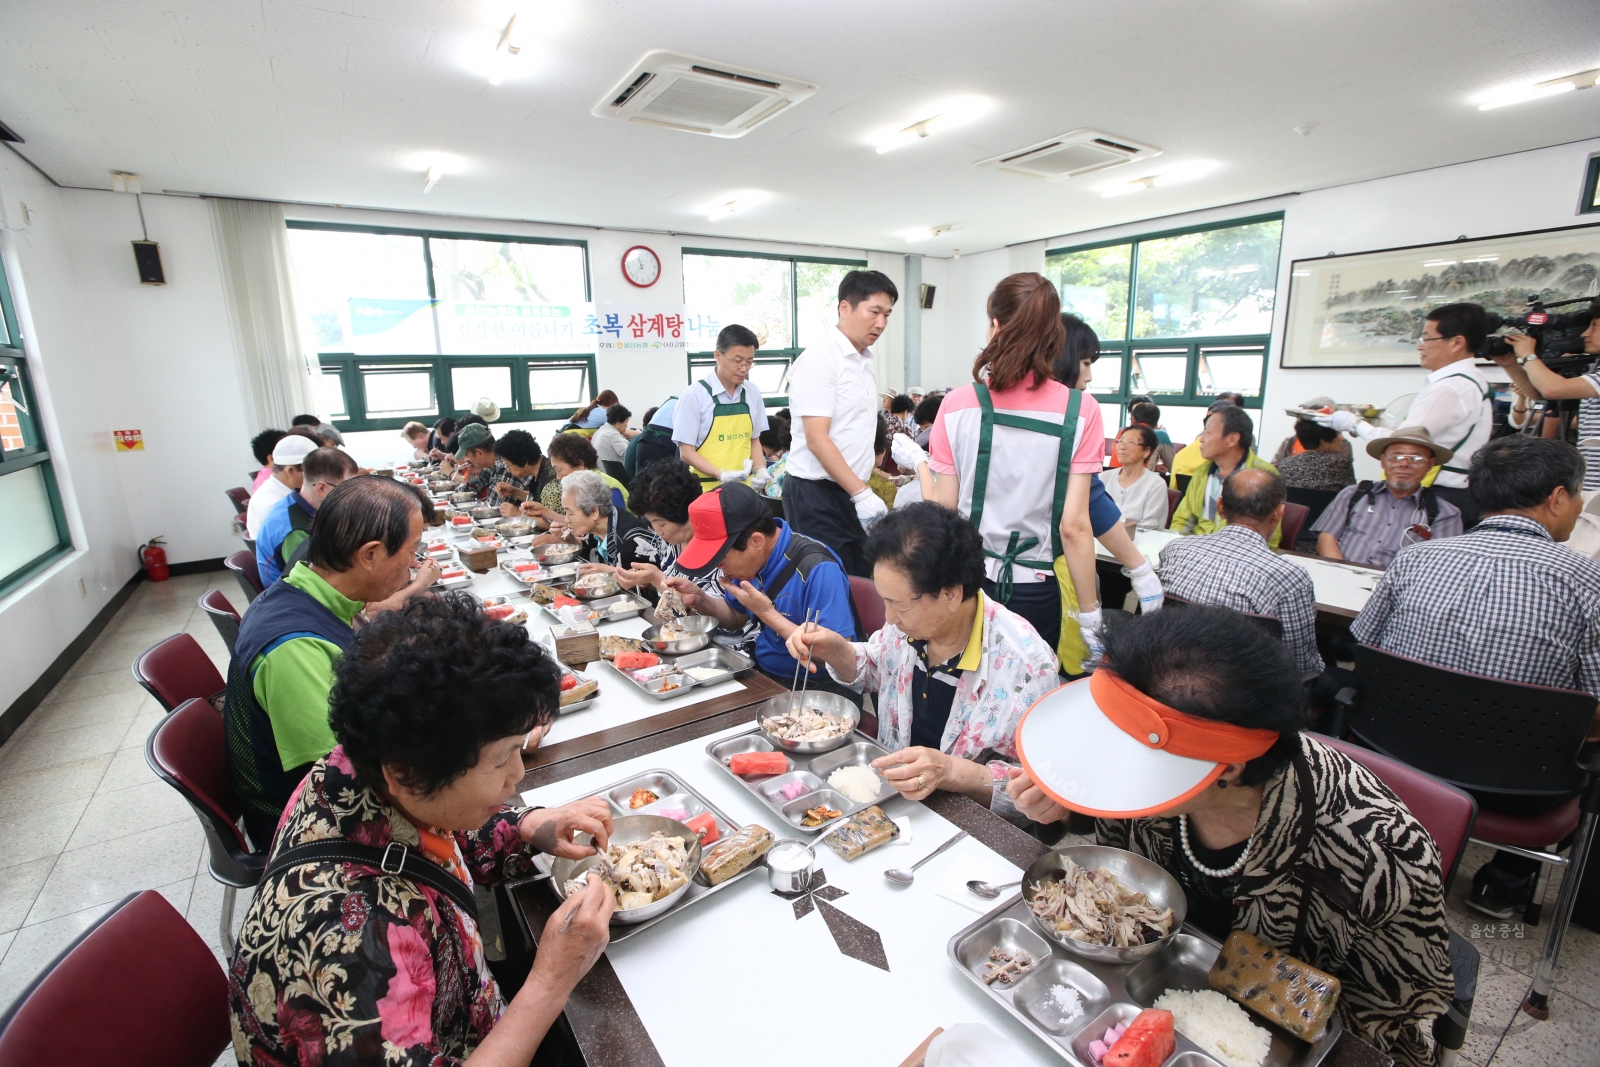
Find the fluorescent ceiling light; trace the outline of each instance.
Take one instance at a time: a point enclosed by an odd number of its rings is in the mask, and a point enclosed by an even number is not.
[[[1095,187],[1107,199],[1155,187],[1175,184],[1200,178],[1217,169],[1221,165],[1212,161],[1195,161],[1174,165],[1161,172],[1134,179],[1109,182]]]
[[[440,164],[436,162],[431,164],[426,172],[423,193],[428,194],[432,189],[444,176],[444,172]]]
[[[717,221],[759,205],[771,199],[773,194],[759,190],[743,190],[700,209],[699,213],[703,213],[708,220]]]
[[[895,234],[910,243],[914,243],[940,236],[954,229],[953,223],[938,226],[915,228],[899,231]]]
[[[991,111],[993,104],[988,99],[974,96],[962,96],[949,99],[927,108],[921,117],[900,128],[879,131],[868,138],[879,154],[887,153],[933,135],[974,121]]]
[[[1576,90],[1591,88],[1600,83],[1600,67],[1535,83],[1499,88],[1479,95],[1475,100],[1479,105],[1479,110],[1485,111],[1509,105],[1557,95]]]

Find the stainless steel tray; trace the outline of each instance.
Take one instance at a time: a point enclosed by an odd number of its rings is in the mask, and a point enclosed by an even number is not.
[[[644,611],[652,607],[649,601],[635,593],[628,592],[584,602],[583,606],[589,610],[604,613],[598,615],[592,621],[597,624],[638,617]],[[540,608],[554,621],[560,618],[553,605],[539,604]]]
[[[597,688],[595,692],[586,698],[566,706],[562,706],[558,704],[557,715],[562,715],[589,707],[595,703],[601,696],[602,690]],[[564,675],[572,675],[583,681],[597,681],[597,679],[568,667],[562,665]]]
[[[740,653],[725,648],[715,647],[677,657],[663,656],[660,662],[674,667],[680,672],[694,666],[726,667],[726,673],[701,680],[679,672],[670,676],[678,681],[678,688],[662,693],[656,688],[661,679],[646,683],[637,682],[628,672],[616,667],[611,659],[602,660],[627,683],[648,697],[659,700],[672,699],[695,687],[719,684],[754,666],[754,661]]]
[[[1168,989],[1209,990],[1207,975],[1221,947],[1207,935],[1188,925],[1157,954],[1132,964],[1105,963],[1075,956],[1042,937],[1019,893],[955,934],[947,943],[947,955],[959,970],[1038,1037],[1051,1050],[1074,1067],[1094,1067],[1087,1046],[1110,1027],[1134,1017]],[[1271,1045],[1264,1067],[1317,1067],[1343,1032],[1337,1013],[1324,1036],[1314,1044],[1305,1042],[1253,1013],[1250,1020],[1270,1032]],[[993,947],[1013,952],[1021,948],[1039,961],[1012,985],[986,984],[980,975]],[[1165,1062],[1173,1067],[1222,1067],[1219,1061],[1179,1031],[1173,1056]],[[1065,1024],[1047,997],[1052,985],[1072,985],[1082,996],[1084,1012]]]
[[[897,790],[879,775],[883,787],[873,800],[863,803],[853,801],[827,786],[827,777],[842,766],[865,765],[889,753],[874,740],[857,730],[850,742],[828,752],[811,755],[783,752],[788,764],[786,772],[780,775],[746,778],[733,774],[729,766],[732,756],[739,753],[780,751],[756,726],[749,731],[709,743],[705,752],[731,777],[743,786],[779,818],[788,830],[803,834],[820,833],[873,804],[881,804],[899,795]],[[823,803],[840,811],[840,817],[813,827],[800,825],[805,811]],[[784,798],[781,789],[796,780],[810,787],[792,800]]]
[[[674,772],[666,769],[652,769],[634,775],[584,795],[604,797],[617,815],[657,814],[664,809],[681,809],[689,819],[706,812],[713,816],[720,836],[724,838],[743,828]],[[740,872],[715,886],[705,883],[703,874],[697,873],[687,892],[675,907],[653,918],[633,925],[611,924],[610,944],[614,944],[633,936],[740,881],[767,865],[763,857]],[[637,788],[646,788],[657,794],[660,800],[637,809],[630,809],[627,802]],[[534,864],[548,883],[550,857],[542,854],[534,856]],[[547,886],[553,895],[554,886]]]
[[[552,586],[563,586],[569,584],[577,578],[578,568],[577,564],[564,564],[553,567],[545,567],[543,571],[532,577],[521,576],[513,570],[514,565],[532,562],[529,558],[520,557],[499,560],[498,566],[513,580],[522,586],[531,586],[537,584]]]

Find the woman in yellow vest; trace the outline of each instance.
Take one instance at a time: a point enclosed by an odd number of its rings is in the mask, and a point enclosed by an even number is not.
[[[758,344],[758,337],[745,326],[731,323],[718,334],[714,369],[680,396],[675,412],[673,438],[684,461],[700,475],[703,491],[715,488],[720,482],[747,481],[760,493],[767,481],[765,458],[757,438],[769,426],[760,389],[748,380]]]

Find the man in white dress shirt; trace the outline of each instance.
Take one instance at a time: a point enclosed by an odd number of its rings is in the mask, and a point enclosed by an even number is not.
[[[794,531],[827,544],[838,553],[848,574],[869,578],[862,556],[866,526],[887,512],[887,505],[866,485],[874,464],[874,445],[879,415],[878,391],[871,347],[886,327],[899,293],[895,284],[882,272],[855,270],[843,277],[838,292],[838,325],[821,344],[809,348],[796,359],[790,374],[790,411],[800,422],[802,432],[794,434],[784,482],[784,518]]]
[[[1421,366],[1430,372],[1426,384],[1413,402],[1405,422],[1411,427],[1426,427],[1433,440],[1454,451],[1453,460],[1442,468],[1432,485],[1436,495],[1457,506],[1467,529],[1475,525],[1480,515],[1467,490],[1467,472],[1473,456],[1490,438],[1493,427],[1493,389],[1473,362],[1487,336],[1483,307],[1472,303],[1455,303],[1430,310],[1417,344]],[[1319,423],[1367,440],[1388,436],[1395,431],[1370,425],[1351,412],[1338,411],[1317,417]]]

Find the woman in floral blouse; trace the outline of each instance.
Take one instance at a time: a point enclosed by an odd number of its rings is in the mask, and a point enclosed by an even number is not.
[[[612,895],[597,878],[554,913],[543,934],[530,975],[509,1005],[503,1003],[487,963],[476,919],[431,885],[360,863],[328,861],[289,867],[262,880],[244,921],[229,973],[234,1050],[241,1067],[527,1065],[574,988],[607,945]],[[548,810],[506,806],[523,774],[520,753],[528,733],[550,723],[557,707],[560,669],[521,627],[493,621],[464,593],[414,598],[406,608],[376,616],[338,663],[329,720],[341,744],[309,771],[279,824],[272,853],[324,840],[380,847],[398,843],[466,885],[491,885],[528,870],[534,850],[574,858],[592,854],[594,846],[574,843],[574,834],[587,833],[604,849],[612,826],[606,803],[597,797]]]
[[[1016,761],[1015,732],[1023,712],[1060,683],[1058,657],[1025,619],[983,595],[983,546],[975,527],[956,510],[925,502],[894,509],[872,527],[863,552],[885,606],[886,624],[864,642],[853,642],[823,627],[807,633],[798,628],[787,641],[792,656],[803,662],[812,657],[823,662],[834,679],[856,691],[874,691],[879,742],[893,751],[872,764],[907,798],[919,801],[936,789],[962,792],[1007,814],[1012,809],[1005,795],[1007,761]]]

